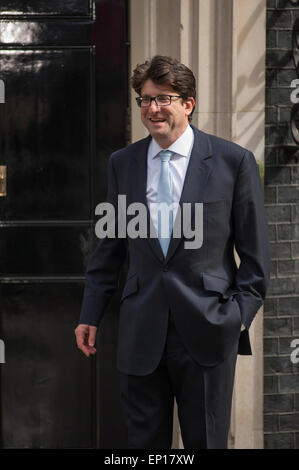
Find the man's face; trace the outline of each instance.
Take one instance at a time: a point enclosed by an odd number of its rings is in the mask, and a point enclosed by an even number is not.
[[[153,99],[149,108],[141,108],[141,120],[151,135],[159,144],[163,148],[169,147],[185,130],[188,124],[188,117],[192,110],[195,102],[193,98],[183,101],[179,98],[173,98],[171,104],[168,106],[157,106]],[[179,93],[175,92],[171,86],[167,85],[160,85],[156,84],[149,78],[144,84],[141,90],[141,97],[153,97],[164,94],[171,95],[179,95]]]

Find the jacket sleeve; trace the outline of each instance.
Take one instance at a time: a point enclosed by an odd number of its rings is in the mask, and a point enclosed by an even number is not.
[[[113,164],[113,153],[108,161],[108,190],[107,201],[114,206],[115,219],[110,221],[115,227],[115,236],[106,236],[100,240],[88,264],[85,279],[85,286],[79,323],[90,324],[88,325],[98,326],[112,297],[118,286],[121,269],[126,258],[127,250],[127,244],[126,239],[117,237],[118,230],[117,223],[118,217],[117,212],[118,190],[117,180],[115,170]]]
[[[239,305],[243,324],[249,328],[254,317],[264,301],[269,281],[269,273],[270,255],[268,231],[266,212],[264,206],[264,195],[258,168],[254,155],[250,152],[246,151],[242,159],[239,170],[235,188],[233,207],[233,217],[235,236],[235,248],[240,259],[240,264],[235,277],[235,288],[234,293]]]

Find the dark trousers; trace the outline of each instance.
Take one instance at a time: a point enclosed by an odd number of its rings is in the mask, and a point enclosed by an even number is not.
[[[231,407],[235,368],[238,344],[227,359],[214,367],[204,367],[197,364],[192,358],[181,341],[170,314],[167,338],[164,353],[158,367],[151,374],[144,376],[139,376],[120,374],[120,384],[121,400],[128,432],[128,448],[135,449],[171,449],[172,440],[174,398],[176,398],[179,419],[184,449],[226,448],[230,423]]]

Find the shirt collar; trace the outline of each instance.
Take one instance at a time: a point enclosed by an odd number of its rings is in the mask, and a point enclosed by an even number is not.
[[[190,125],[188,124],[187,128],[179,138],[167,149],[181,156],[187,157],[190,155],[191,151],[193,145],[194,137],[193,131]],[[154,138],[153,138],[151,142],[151,153],[153,159],[157,157],[160,151],[165,150],[161,148]]]

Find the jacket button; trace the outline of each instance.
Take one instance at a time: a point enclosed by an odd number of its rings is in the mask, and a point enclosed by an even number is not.
[[[163,272],[168,272],[169,268],[168,264],[167,266],[166,264],[163,268]]]

